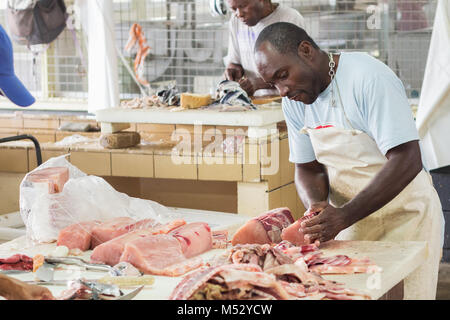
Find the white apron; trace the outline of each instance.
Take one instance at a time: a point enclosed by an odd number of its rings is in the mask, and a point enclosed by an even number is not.
[[[421,266],[411,273],[404,281],[404,299],[435,299],[439,266],[442,253],[441,237],[443,226],[441,202],[432,184],[431,176],[423,169],[404,190],[385,206],[337,234],[336,240],[402,241],[428,241],[428,256]],[[375,141],[365,133],[359,130],[333,127],[323,127],[319,129],[303,128],[300,132],[309,134],[317,161],[326,166],[330,185],[329,199],[331,204],[336,207],[340,207],[353,198],[371,181],[388,159],[380,151]],[[350,126],[352,127],[346,116],[343,107],[337,107],[342,111]]]

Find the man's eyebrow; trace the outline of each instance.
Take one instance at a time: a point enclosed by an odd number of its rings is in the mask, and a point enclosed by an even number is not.
[[[281,70],[282,68],[278,69],[272,74],[272,76],[268,79],[270,80],[266,83],[272,83],[275,78],[278,77],[279,73],[283,70]]]

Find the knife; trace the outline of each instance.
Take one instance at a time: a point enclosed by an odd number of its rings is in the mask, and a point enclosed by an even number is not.
[[[72,281],[70,280],[53,280],[49,281],[22,281],[28,284],[41,285],[61,285],[66,286],[69,281]],[[144,285],[142,285],[128,293],[108,300],[130,300],[134,298],[144,287]],[[96,280],[83,280],[87,282],[94,281],[98,281]]]

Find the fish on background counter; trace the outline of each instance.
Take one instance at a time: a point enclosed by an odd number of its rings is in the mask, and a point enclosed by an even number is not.
[[[177,108],[180,106],[181,95],[178,89],[175,85],[168,85],[170,86],[160,88],[155,94],[149,96],[145,96],[141,98],[136,98],[129,100],[125,100],[121,102],[120,107],[127,109],[162,109],[166,108],[170,110],[170,109]]]
[[[166,109],[172,111],[181,111],[191,109],[196,109],[225,112],[232,112],[258,110],[255,104],[261,104],[268,103],[275,101],[279,101],[280,97],[255,99],[255,103],[252,100],[238,82],[227,80],[223,80],[217,85],[214,95],[188,92],[180,92],[175,85],[170,85],[159,89],[155,94],[122,101],[120,107],[126,109]]]
[[[215,101],[211,105],[204,108],[205,109],[231,112],[234,111],[244,111],[257,110],[252,101],[245,90],[241,88],[240,84],[237,82],[229,80],[222,80],[216,89],[215,97]]]

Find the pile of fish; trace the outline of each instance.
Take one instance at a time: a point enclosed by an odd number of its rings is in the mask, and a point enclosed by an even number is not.
[[[216,90],[215,98],[215,102],[208,106],[202,109],[216,110],[224,112],[257,110],[257,109],[252,102],[246,91],[242,89],[238,82],[228,80],[224,80],[220,82]]]
[[[180,103],[180,94],[176,86],[172,85],[161,89],[156,92],[156,94],[149,96],[145,96],[141,98],[135,98],[131,100],[126,100],[121,102],[120,107],[127,109],[144,109],[165,108],[170,109],[178,107]]]
[[[227,80],[223,80],[217,87],[213,103],[200,109],[205,110],[214,110],[224,112],[242,111],[257,110],[257,108],[252,102],[246,91],[242,89],[238,82]],[[166,108],[173,111],[177,111],[180,104],[180,93],[174,84],[158,91],[153,95],[140,98],[135,98],[131,100],[122,101],[120,105],[121,108],[130,109],[143,109]]]

